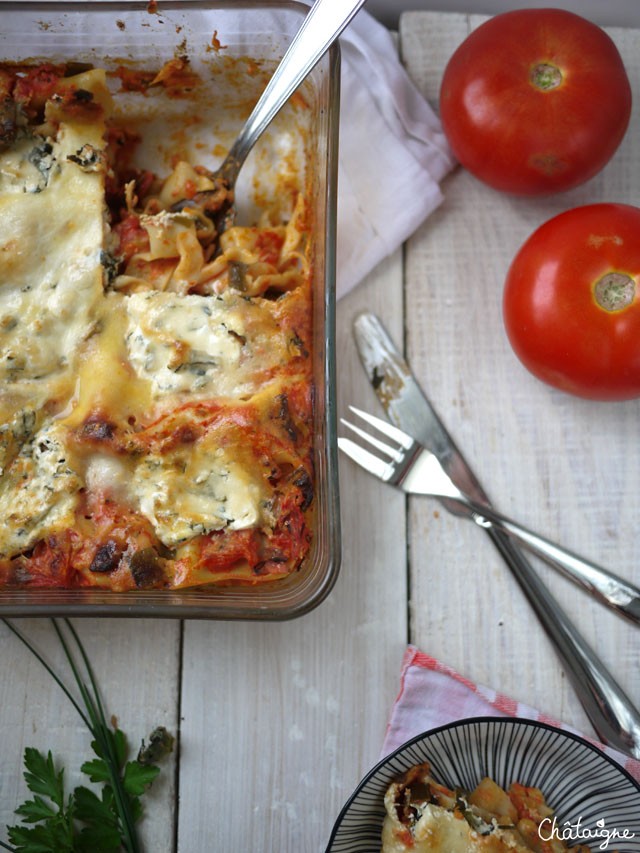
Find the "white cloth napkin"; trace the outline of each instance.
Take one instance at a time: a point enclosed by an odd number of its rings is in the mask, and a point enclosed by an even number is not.
[[[360,10],[340,37],[342,61],[339,168],[338,179],[337,297],[341,297],[354,287],[385,257],[397,249],[421,224],[442,200],[439,182],[456,165],[437,116],[403,68],[391,33],[365,10]]]
[[[640,761],[630,757],[609,746],[605,745],[567,725],[494,689],[475,683],[461,675],[449,666],[430,656],[414,646],[408,646],[402,661],[399,692],[392,709],[382,749],[381,758],[386,756],[404,743],[421,733],[456,720],[479,716],[516,717],[541,721],[581,736],[599,748],[640,781]]]

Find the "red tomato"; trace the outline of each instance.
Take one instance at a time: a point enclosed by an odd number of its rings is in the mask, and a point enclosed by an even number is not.
[[[440,93],[441,120],[452,149],[460,163],[480,180],[499,190],[522,195],[542,195],[567,190],[588,180],[602,169],[619,147],[628,126],[631,109],[631,89],[623,63],[615,44],[601,28],[575,14],[559,9],[524,9],[497,15],[474,30],[453,54],[445,70]]]
[[[640,396],[640,208],[627,205],[602,203],[573,208],[547,221],[530,236],[517,253],[507,274],[503,303],[505,328],[512,347],[526,368],[544,382],[577,396],[599,400],[623,400]]]

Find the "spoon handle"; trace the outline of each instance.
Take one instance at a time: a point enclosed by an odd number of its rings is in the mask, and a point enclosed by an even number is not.
[[[294,38],[236,140],[219,171],[231,184],[235,183],[239,169],[261,134],[325,52],[348,24],[366,0],[315,0],[300,29]]]

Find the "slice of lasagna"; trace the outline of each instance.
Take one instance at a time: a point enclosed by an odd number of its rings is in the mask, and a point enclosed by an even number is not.
[[[0,584],[38,587],[173,588],[224,582],[257,582],[280,577],[298,569],[309,549],[313,490],[312,446],[311,306],[307,215],[301,194],[287,223],[231,228],[218,235],[217,214],[230,200],[206,170],[179,159],[166,179],[131,165],[137,137],[114,119],[113,96],[106,71],[93,68],[74,74],[65,66],[39,65],[31,68],[0,66],[0,528]],[[164,85],[172,75],[149,75],[149,85]]]
[[[553,812],[539,789],[513,783],[507,792],[489,778],[484,778],[473,791],[452,790],[438,783],[432,776],[427,763],[411,767],[400,780],[391,784],[385,794],[385,816],[382,835],[382,853],[489,853],[565,853],[570,850],[576,853],[589,853],[589,848],[580,845],[570,848],[550,831]],[[540,829],[544,820],[545,830]]]

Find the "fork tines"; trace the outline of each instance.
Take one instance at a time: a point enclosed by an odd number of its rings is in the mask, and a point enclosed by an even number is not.
[[[370,414],[353,406],[349,406],[350,411],[361,418],[372,426],[392,439],[403,448],[407,449],[411,448],[414,443],[414,439],[403,431],[386,421]],[[362,431],[343,420],[344,424],[362,435]],[[365,436],[370,437],[365,432]]]
[[[394,441],[400,447],[392,447],[359,427],[343,419],[340,421],[363,440],[389,458],[392,462],[387,462],[348,438],[338,438],[339,448],[372,474],[384,481],[390,480],[394,474],[394,463],[398,464],[402,462],[404,455],[402,448],[407,451],[413,444],[413,440],[403,432],[389,423],[378,418],[353,406],[348,407],[356,415]]]

